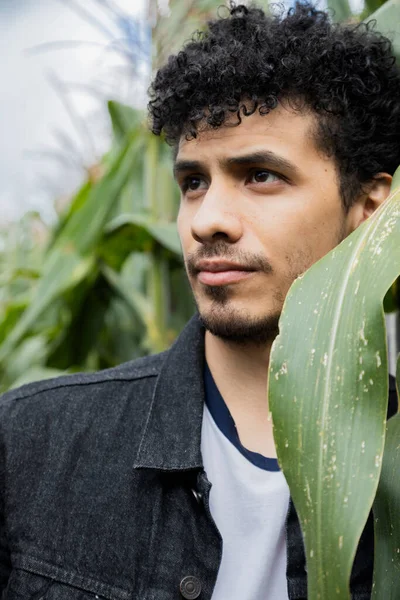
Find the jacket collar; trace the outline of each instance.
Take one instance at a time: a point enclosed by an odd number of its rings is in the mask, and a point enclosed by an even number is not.
[[[146,424],[134,465],[135,468],[147,468],[168,471],[181,471],[203,468],[201,452],[201,431],[204,402],[204,371],[205,349],[204,338],[205,330],[197,312],[187,324],[167,353],[157,379]],[[397,410],[398,405],[394,378],[389,376],[389,396],[388,417],[392,416]]]
[[[156,383],[147,421],[134,465],[135,468],[148,468],[169,471],[179,471],[203,468],[200,446],[204,399],[204,389],[203,376],[205,349],[204,338],[205,330],[197,313],[190,320],[169,350],[168,350]]]

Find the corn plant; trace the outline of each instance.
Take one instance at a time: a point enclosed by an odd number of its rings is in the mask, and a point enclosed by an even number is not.
[[[67,213],[58,226],[43,256],[43,263],[34,274],[34,283],[2,301],[3,315],[0,337],[0,364],[3,370],[3,382],[18,384],[31,378],[51,376],[65,370],[102,368],[144,354],[163,350],[170,344],[193,310],[188,290],[185,304],[186,282],[183,277],[180,247],[175,225],[171,220],[176,203],[176,191],[170,185],[169,214],[158,214],[151,197],[151,186],[146,179],[149,150],[156,153],[158,184],[166,177],[166,150],[157,139],[150,136],[142,115],[113,103],[109,104],[115,131],[115,144],[104,161],[104,175],[96,182],[86,182],[76,195]],[[21,380],[17,367],[21,362],[29,366]],[[166,184],[162,189],[165,200],[169,189]]]
[[[286,298],[280,321],[280,333],[272,347],[268,389],[278,459],[289,485],[304,537],[308,577],[308,599],[350,600],[349,579],[359,539],[374,502],[376,543],[373,597],[377,600],[395,600],[400,598],[400,489],[398,471],[400,456],[400,419],[398,414],[386,424],[388,389],[388,367],[383,305],[384,294],[400,273],[400,168],[394,178],[391,196],[370,218],[333,250],[294,282]],[[400,360],[397,369],[397,382],[400,378]]]

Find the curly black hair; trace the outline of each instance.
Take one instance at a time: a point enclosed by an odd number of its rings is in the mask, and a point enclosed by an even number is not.
[[[317,115],[315,137],[318,148],[335,161],[339,176],[339,186],[345,209],[349,208],[366,183],[381,171],[393,174],[400,162],[400,70],[393,55],[391,41],[374,31],[374,24],[340,25],[332,23],[328,14],[307,3],[298,3],[286,12],[282,10],[269,15],[259,8],[232,4],[227,15],[209,22],[206,31],[196,33],[177,55],[170,56],[166,65],[159,69],[150,88],[149,114],[153,133],[165,135],[168,142],[176,147],[182,135],[189,139],[196,137],[199,124],[206,123],[213,128],[218,128],[234,113],[239,124],[243,116],[255,113],[266,114],[285,99],[296,109],[312,111]]]

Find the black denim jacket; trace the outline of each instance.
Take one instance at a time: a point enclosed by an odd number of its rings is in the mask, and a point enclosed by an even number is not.
[[[169,351],[94,374],[80,374],[32,384],[6,394],[0,400],[0,596],[2,600],[177,600],[183,597],[210,600],[222,555],[222,540],[210,514],[208,499],[210,486],[203,468],[200,447],[204,394],[203,385],[204,333],[196,314]],[[303,543],[296,514],[291,503],[287,521],[287,576],[289,599],[306,599],[306,576]],[[372,524],[370,518],[362,538],[353,570],[352,585],[354,599],[365,600],[370,597],[372,566]],[[390,413],[397,407],[394,382],[390,380]]]

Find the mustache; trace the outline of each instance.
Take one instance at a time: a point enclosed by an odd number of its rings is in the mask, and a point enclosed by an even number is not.
[[[218,258],[238,263],[251,270],[263,272],[267,274],[273,273],[273,269],[271,264],[265,257],[257,255],[250,255],[225,244],[218,243],[213,246],[204,246],[196,253],[188,254],[186,261],[187,270],[189,275],[194,276],[197,274],[198,270],[196,266],[200,260]]]

